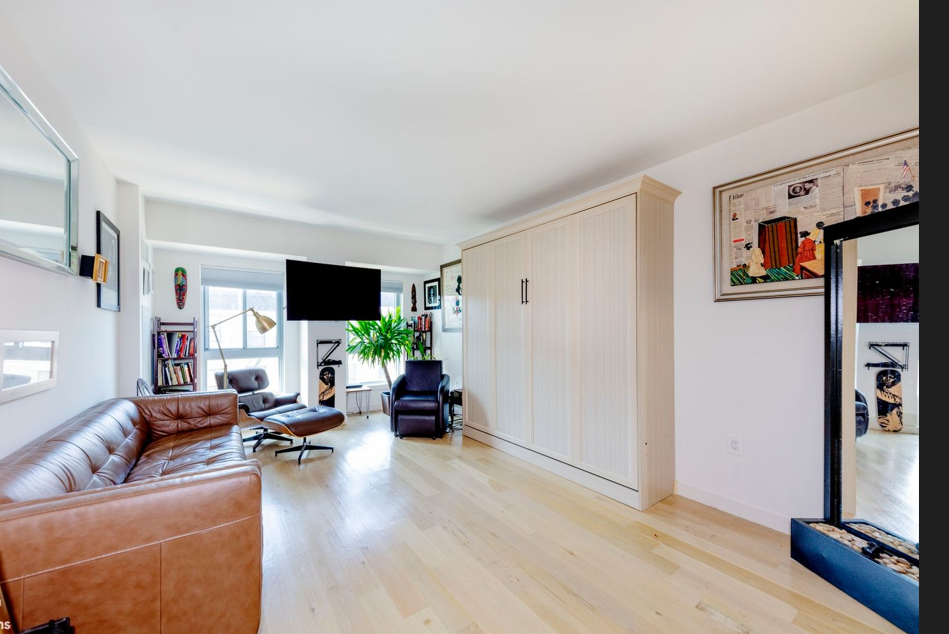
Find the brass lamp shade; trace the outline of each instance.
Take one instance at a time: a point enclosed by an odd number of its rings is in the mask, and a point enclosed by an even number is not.
[[[255,324],[256,328],[260,334],[264,334],[270,331],[276,326],[276,322],[272,319],[264,315],[259,314],[257,311],[252,309],[252,312],[255,318]]]

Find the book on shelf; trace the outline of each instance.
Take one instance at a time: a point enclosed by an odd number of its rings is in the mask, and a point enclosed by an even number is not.
[[[190,385],[194,383],[193,361],[177,361],[169,359],[159,361],[158,384],[159,387],[166,387],[186,385]]]
[[[166,333],[158,333],[157,338],[157,345],[159,356],[163,358],[187,358],[195,356],[195,344],[193,334],[182,332],[168,332]]]
[[[413,326],[414,330],[426,332],[431,330],[432,324],[430,313],[423,313],[413,318]]]

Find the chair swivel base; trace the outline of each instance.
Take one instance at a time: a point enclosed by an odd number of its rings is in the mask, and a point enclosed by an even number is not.
[[[256,441],[253,447],[253,452],[256,452],[260,445],[266,440],[286,441],[292,444],[293,439],[285,435],[268,431],[263,431],[256,435],[244,441],[252,440]]]
[[[327,450],[332,453],[334,452],[334,448],[330,446],[323,446],[310,444],[307,442],[307,438],[303,438],[302,442],[298,445],[274,451],[276,456],[283,453],[300,451],[300,455],[298,457],[298,464],[300,464],[307,451],[314,450]],[[282,439],[286,439],[286,437],[282,437]]]

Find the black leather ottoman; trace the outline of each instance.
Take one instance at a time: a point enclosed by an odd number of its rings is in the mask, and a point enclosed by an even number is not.
[[[303,439],[299,445],[278,450],[274,453],[299,452],[298,465],[308,450],[325,450],[334,451],[333,447],[327,446],[312,445],[307,442],[308,437],[337,427],[343,424],[346,418],[342,411],[333,408],[322,406],[312,406],[306,408],[274,415],[263,420],[260,425],[267,430],[254,446],[254,452],[264,439],[285,440],[292,443],[294,437]]]

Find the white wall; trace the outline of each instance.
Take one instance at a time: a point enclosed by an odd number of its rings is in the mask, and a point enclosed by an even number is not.
[[[142,272],[145,247],[141,241],[145,237],[144,216],[144,199],[137,185],[120,181],[117,191],[117,209],[115,222],[121,233],[121,271],[120,286],[122,310],[118,318],[118,376],[117,393],[121,396],[133,396],[136,392],[136,382],[139,377],[150,380],[150,346],[143,345],[150,332],[151,298],[142,294],[144,282]]]
[[[713,233],[711,190],[718,184],[918,126],[919,122],[919,74],[916,70],[822,104],[645,171],[649,175],[682,191],[675,210],[676,476],[681,494],[787,532],[789,517],[819,517],[823,507],[823,298],[816,297],[713,303]],[[728,434],[743,436],[745,454],[740,457],[725,453]]]
[[[153,263],[155,274],[155,289],[151,298],[153,315],[168,321],[189,321],[197,317],[200,330],[199,338],[200,352],[199,390],[215,389],[214,385],[206,386],[206,364],[209,354],[218,359],[219,354],[213,344],[210,351],[203,350],[207,344],[203,314],[203,286],[201,280],[201,266],[207,266],[266,271],[285,271],[284,259],[268,254],[262,257],[226,255],[189,250],[170,249],[166,247],[153,248]],[[300,328],[298,322],[286,322],[284,330],[284,354],[283,385],[279,387],[284,391],[301,391],[300,365],[301,349]],[[184,309],[178,309],[173,285],[175,268],[180,266],[187,270],[189,284],[187,300]]]
[[[54,330],[60,332],[59,375],[57,388],[0,405],[0,457],[7,454],[66,420],[83,409],[116,394],[117,366],[117,314],[96,308],[96,287],[90,280],[57,274],[0,256],[0,329]],[[83,254],[95,253],[95,218],[97,208],[114,220],[116,208],[116,180],[68,109],[68,96],[59,95],[46,78],[44,70],[36,61],[25,39],[20,36],[0,7],[0,63],[80,158],[79,209],[79,251]]]

